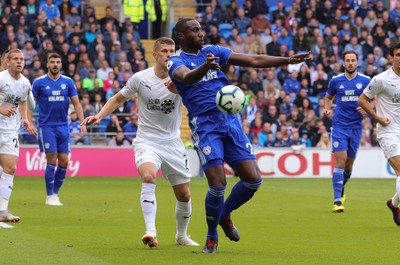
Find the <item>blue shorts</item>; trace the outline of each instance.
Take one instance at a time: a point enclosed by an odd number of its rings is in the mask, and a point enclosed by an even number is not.
[[[360,141],[362,134],[362,129],[350,129],[336,128],[332,128],[331,135],[332,148],[332,152],[347,151],[347,156],[351,158],[355,158],[356,156],[357,151],[360,145]]]
[[[51,126],[47,127],[39,127],[39,147],[40,151],[46,153],[55,152],[63,154],[70,154],[70,134],[68,126]]]
[[[246,160],[255,160],[254,150],[248,138],[242,129],[242,127],[238,119],[235,115],[227,115],[220,112],[214,112],[204,115],[192,117],[189,122],[192,132],[192,136],[193,142],[204,170],[217,165],[222,164],[224,160],[229,166],[233,167],[239,163]]]

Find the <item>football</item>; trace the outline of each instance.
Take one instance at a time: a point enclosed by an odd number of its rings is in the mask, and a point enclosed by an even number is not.
[[[216,97],[216,102],[217,106],[221,112],[228,114],[234,114],[238,113],[243,109],[245,101],[245,96],[243,92],[239,87],[232,85],[228,85],[223,87],[217,92]]]

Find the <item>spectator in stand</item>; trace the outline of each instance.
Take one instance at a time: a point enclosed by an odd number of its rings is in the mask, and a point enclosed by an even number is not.
[[[219,25],[221,21],[220,21],[218,16],[215,14],[214,10],[213,10],[211,5],[207,5],[209,6],[206,6],[204,14],[202,15],[203,23],[207,26],[205,27],[209,28],[212,26],[218,26],[218,23]]]
[[[103,88],[104,92],[106,92],[107,93],[109,89],[113,86],[113,83],[115,79],[115,73],[112,71],[108,73],[108,78],[102,81],[105,81],[103,82],[104,86]]]
[[[278,34],[274,33],[273,32],[271,42],[266,45],[266,50],[268,55],[275,56],[279,56],[280,54],[280,44],[278,44]]]
[[[144,62],[146,67],[147,67],[148,64],[146,60],[145,60],[143,55],[141,51],[137,50],[134,52],[134,56],[130,61],[132,67],[132,71],[135,73],[139,71],[141,62]]]
[[[293,39],[293,50],[297,53],[300,51],[304,52],[305,51],[309,51],[311,48],[310,42],[304,27],[299,27],[299,28],[294,38]]]
[[[268,18],[265,17],[264,13],[258,12],[256,16],[251,19],[251,27],[253,28],[256,33],[262,33],[268,28],[270,28],[270,23],[268,19]]]
[[[370,12],[370,7],[368,5],[368,0],[362,0],[361,3],[361,5],[357,8],[356,12],[356,16],[360,16],[364,21],[364,19],[368,14],[369,10]]]
[[[290,74],[288,78],[286,78],[283,85],[283,89],[285,90],[287,94],[294,98],[299,93],[301,85],[299,81],[297,80],[298,74],[298,72],[294,70],[290,73]]]
[[[300,89],[298,94],[296,95],[294,100],[293,101],[293,105],[295,105],[298,109],[302,108],[303,104],[303,99],[308,98],[307,93],[308,95],[308,91],[306,89],[302,88],[303,89]]]
[[[226,8],[225,11],[225,15],[223,19],[224,24],[225,23],[229,23],[233,25],[234,24],[234,20],[236,17],[237,12],[238,8],[238,4],[237,1],[233,0],[231,0],[229,4]]]
[[[60,17],[60,12],[57,6],[53,4],[53,0],[46,0],[46,3],[41,6],[38,12],[45,11],[46,17],[47,19],[52,20],[57,19],[55,18]]]
[[[104,97],[103,97],[102,93],[98,93],[94,94],[94,99],[92,103],[91,104],[95,113],[98,113],[104,105],[105,101]]]
[[[245,44],[241,35],[237,35],[235,41],[231,41],[230,43],[231,49],[235,52],[239,53],[243,53],[244,52],[244,48]]]
[[[245,0],[244,6],[244,10],[245,16],[251,18],[249,19],[253,19],[257,14],[256,5],[255,7],[252,3],[252,0]]]
[[[100,26],[102,31],[104,31],[107,23],[110,23],[112,30],[119,32],[120,29],[119,28],[120,23],[119,22],[114,16],[112,8],[109,6],[108,5],[105,9],[105,16],[102,18],[98,20],[98,22]]]
[[[84,135],[84,136],[81,135],[80,122],[78,119],[78,114],[74,111],[70,113],[70,120],[68,125],[69,129],[70,137],[70,145],[89,145],[90,143],[90,139],[88,135]]]
[[[115,134],[119,131],[123,131],[122,126],[120,123],[118,118],[117,115],[113,114],[111,114],[110,117],[110,121],[106,128],[106,136],[108,140],[107,142],[113,138],[115,138]]]
[[[85,118],[89,116],[94,115],[94,111],[93,107],[90,103],[90,96],[88,94],[84,93],[80,101],[83,110],[83,114]]]
[[[271,124],[269,122],[265,122],[263,125],[262,130],[257,134],[258,140],[258,145],[260,146],[264,146],[267,141],[268,143],[268,135],[271,134],[269,133],[274,134],[271,128]]]
[[[25,65],[29,67],[30,67],[33,61],[33,57],[38,54],[37,53],[37,52],[33,47],[32,42],[28,40],[29,41],[26,41],[22,50],[23,53],[25,57]]]
[[[277,109],[276,105],[270,105],[266,108],[264,108],[263,112],[262,121],[263,123],[268,122],[271,124],[274,124],[277,120],[279,116],[279,113]]]
[[[278,19],[284,21],[287,15],[287,11],[286,13],[285,8],[283,1],[278,1],[277,5],[277,9],[272,12],[272,23],[276,23],[276,22]]]
[[[316,143],[316,147],[321,148],[327,149],[330,148],[331,144],[329,135],[328,133],[324,133],[321,137],[321,138],[317,144]]]
[[[62,0],[61,4],[59,4],[58,8],[60,13],[60,17],[63,21],[66,18],[70,11],[72,6],[73,6],[71,2],[72,1],[66,0]]]
[[[112,96],[118,92],[121,88],[120,84],[118,80],[114,80],[111,88],[107,91],[106,96],[106,101],[108,101]]]
[[[103,88],[104,87],[103,80],[96,76],[96,70],[93,68],[92,67],[89,71],[89,76],[82,79],[82,86],[85,90],[89,92],[93,90],[94,86],[94,82],[97,81],[99,86],[99,87]]]
[[[258,90],[263,90],[263,86],[262,82],[258,76],[258,71],[252,68],[248,70],[250,73],[248,81],[246,83],[249,90],[253,92],[254,95],[256,95]]]
[[[122,130],[118,130],[116,133],[115,137],[114,137],[111,139],[109,141],[107,145],[109,146],[116,147],[123,146],[128,147],[130,146],[130,142],[125,138],[124,131]]]
[[[369,10],[366,17],[365,17],[363,21],[363,24],[368,30],[370,34],[372,31],[372,30],[377,23],[377,19],[376,14],[373,10]]]
[[[227,71],[225,73],[226,76],[230,82],[230,84],[238,86],[239,84],[239,76],[235,66],[231,65],[228,65],[227,67]]]
[[[109,66],[108,61],[104,59],[104,60],[101,61],[101,68],[97,69],[97,77],[103,80],[104,81],[108,79],[110,71],[111,72],[113,72],[113,69],[110,67]]]
[[[247,28],[247,27],[251,26],[251,22],[250,18],[245,16],[244,9],[240,8],[237,11],[237,17],[234,19],[235,27],[238,31],[240,33],[245,33]]]
[[[270,83],[273,84],[274,88],[278,90],[281,90],[282,88],[280,81],[277,78],[273,69],[267,68],[269,69],[264,69],[262,73],[263,73],[263,87],[266,88]]]
[[[299,110],[296,106],[293,106],[291,110],[291,112],[289,116],[287,117],[287,121],[290,122],[297,128],[303,123],[304,119],[304,114],[301,112]]]
[[[73,6],[71,6],[70,11],[66,17],[65,18],[65,22],[69,24],[71,27],[75,27],[75,25],[77,25],[81,26],[81,18],[78,13],[77,7]]]
[[[209,44],[213,45],[217,45],[215,44],[219,43],[221,36],[219,34],[217,26],[211,25],[210,27],[210,31],[208,35]]]
[[[262,130],[263,124],[262,118],[258,116],[259,117],[256,117],[253,121],[250,126],[250,130],[252,134],[252,135],[256,135]]]
[[[38,15],[39,9],[37,5],[36,0],[28,0],[27,3],[27,9],[30,20],[32,20]]]
[[[322,70],[320,70],[318,71],[317,80],[314,81],[313,86],[313,91],[311,95],[315,97],[322,96],[324,96],[325,91],[326,92],[328,84],[328,79],[327,81],[326,76],[327,74]]]
[[[247,120],[249,124],[255,119],[256,113],[258,109],[258,107],[256,104],[256,98],[255,96],[251,96],[249,102],[245,107],[244,109],[244,113],[243,113]]]
[[[136,133],[138,129],[138,115],[136,114],[131,114],[129,122],[127,122],[124,126],[125,135],[125,139],[129,141],[129,142],[131,145],[133,140],[136,136]]]

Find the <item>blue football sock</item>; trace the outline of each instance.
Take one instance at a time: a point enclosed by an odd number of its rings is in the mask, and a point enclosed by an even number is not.
[[[344,189],[346,184],[349,180],[351,176],[352,172],[353,171],[348,172],[344,171],[343,176],[343,187],[341,196],[343,197],[344,195]]]
[[[223,220],[229,217],[232,211],[234,211],[253,197],[255,192],[257,191],[260,186],[262,182],[262,178],[258,180],[250,182],[248,181],[238,181],[232,189],[232,190],[229,196],[226,200],[224,204],[223,212],[221,216],[222,221]]]
[[[54,164],[47,163],[45,173],[45,177],[46,191],[48,196],[53,195],[54,193],[54,189],[55,173],[55,169],[56,165]]]
[[[334,168],[333,173],[332,181],[334,193],[334,202],[338,202],[341,201],[341,197],[343,188],[344,178],[344,169],[340,168]]]
[[[66,176],[66,174],[67,168],[58,166],[58,167],[55,173],[54,190],[54,194],[58,194],[61,187],[63,183]]]
[[[218,235],[217,228],[221,214],[223,209],[224,199],[225,187],[216,187],[210,186],[206,196],[205,203],[206,212],[206,216],[208,227],[208,232],[207,237],[210,238],[218,238]]]

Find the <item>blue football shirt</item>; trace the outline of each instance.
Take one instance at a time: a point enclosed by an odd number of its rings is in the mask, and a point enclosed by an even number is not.
[[[190,117],[197,116],[203,113],[219,111],[216,105],[216,94],[220,88],[230,84],[229,80],[221,70],[209,70],[205,76],[199,82],[192,84],[185,84],[173,78],[173,74],[175,70],[182,66],[186,66],[190,69],[195,69],[202,65],[206,60],[207,54],[210,53],[220,58],[215,61],[221,65],[226,63],[232,53],[230,49],[220,46],[208,45],[210,46],[205,46],[196,54],[189,54],[179,50],[171,57],[167,64],[170,77],[182,98],[184,104],[188,110],[188,116]]]
[[[346,74],[341,74],[334,77],[330,80],[328,87],[327,93],[332,96],[336,96],[336,107],[332,121],[332,127],[342,128],[361,129],[362,127],[363,116],[357,111],[359,97],[370,82],[370,78],[369,77],[359,73],[357,75],[351,80],[347,79]]]
[[[35,97],[39,106],[39,126],[41,127],[45,126],[68,125],[68,112],[70,100],[70,97],[77,96],[77,90],[72,79],[66,76],[62,75],[56,80],[49,78],[47,74],[38,78],[33,82],[32,87],[33,96]]]

